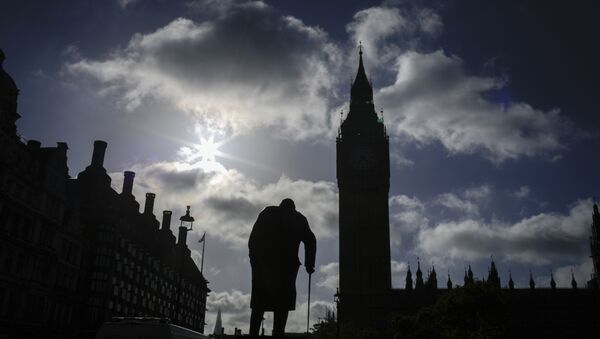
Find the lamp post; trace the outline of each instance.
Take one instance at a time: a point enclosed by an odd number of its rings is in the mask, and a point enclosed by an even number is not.
[[[179,265],[179,274],[178,281],[177,298],[176,303],[177,307],[175,316],[175,320],[178,320],[180,314],[181,304],[181,284],[182,280],[184,256],[186,255],[186,251],[187,249],[186,244],[187,232],[192,230],[194,219],[190,214],[190,206],[187,206],[185,215],[180,217],[180,223],[178,240],[177,244],[179,248],[178,251],[180,256]]]

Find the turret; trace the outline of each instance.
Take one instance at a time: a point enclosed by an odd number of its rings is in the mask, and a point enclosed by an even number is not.
[[[437,275],[435,269],[435,268],[432,263],[432,271],[430,272],[429,273],[427,280],[427,285],[428,289],[433,290],[437,289]]]
[[[408,265],[408,269],[406,274],[406,278],[405,289],[408,290],[413,290],[413,286],[412,273],[410,267],[410,265]]]
[[[448,270],[447,284],[445,285],[447,285],[447,289],[450,290],[452,289],[452,283],[450,275],[450,271]]]
[[[468,270],[466,269],[465,268],[464,282],[464,286],[466,286],[474,284],[474,278],[473,274],[470,263],[468,266]]]
[[[553,272],[554,271],[550,270],[551,276],[550,286],[552,290],[555,290],[556,288],[556,283],[554,279]]]
[[[418,267],[416,273],[416,279],[415,288],[416,290],[420,290],[424,288],[424,283],[420,266],[420,262],[418,259]]]
[[[511,272],[509,269],[509,280],[508,285],[510,290],[514,290],[514,281],[513,281]]]
[[[571,285],[573,289],[577,289],[577,283],[575,279],[573,270],[571,269],[572,278],[571,283]]]
[[[533,278],[533,276],[531,270],[529,271],[530,273],[530,278],[529,285],[531,290],[534,290],[535,288],[535,282]]]
[[[498,272],[494,261],[492,256],[491,261],[491,266],[488,275],[487,281],[490,286],[494,286],[495,287],[500,288],[501,284]]]

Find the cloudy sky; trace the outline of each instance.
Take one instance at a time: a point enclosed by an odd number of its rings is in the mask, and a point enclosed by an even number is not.
[[[196,242],[204,231],[207,235],[205,273],[211,288],[206,327],[211,333],[217,308],[221,308],[227,333],[238,327],[248,330],[250,275],[246,240],[260,209],[290,196],[308,219],[318,238],[317,272],[314,278],[311,314],[315,322],[332,303],[337,282],[338,238],[338,199],[335,172],[335,138],[342,115],[348,112],[350,82],[356,73],[359,41],[364,45],[365,67],[374,84],[376,109],[382,110],[391,143],[392,175],[389,197],[393,285],[402,289],[405,270],[420,258],[425,273],[434,264],[442,287],[449,271],[454,283],[461,283],[465,265],[472,264],[476,277],[484,277],[493,255],[505,286],[510,268],[517,286],[526,287],[531,269],[538,286],[548,286],[551,269],[559,286],[569,286],[571,270],[582,285],[591,273],[588,242],[592,197],[599,194],[599,106],[596,94],[600,55],[596,42],[599,25],[590,2],[545,1],[543,8],[535,1],[474,1],[460,0],[336,1],[88,0],[52,1],[4,0],[0,14],[0,46],[8,56],[4,66],[20,87],[18,130],[25,139],[37,139],[49,147],[60,141],[68,141],[70,174],[73,178],[90,162],[93,139],[109,142],[105,166],[112,174],[114,188],[120,192],[123,170],[136,171],[135,193],[141,202],[146,191],[157,193],[156,213],[169,208],[178,217],[189,203],[197,225],[188,242],[198,263],[201,249]],[[298,281],[297,311],[291,314],[287,329],[300,332],[305,327],[307,274],[301,270]]]

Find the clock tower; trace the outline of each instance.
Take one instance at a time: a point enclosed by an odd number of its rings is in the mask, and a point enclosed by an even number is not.
[[[345,324],[374,325],[387,313],[391,286],[390,244],[388,200],[390,171],[389,166],[389,143],[384,124],[375,111],[372,86],[367,77],[363,64],[361,47],[359,54],[358,72],[351,88],[350,110],[346,118],[342,123],[337,140],[337,176],[339,192],[339,231],[340,321]]]

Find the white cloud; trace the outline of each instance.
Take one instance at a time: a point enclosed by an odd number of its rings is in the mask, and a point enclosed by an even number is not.
[[[406,273],[408,268],[408,264],[405,262],[399,262],[395,260],[392,260],[391,263],[392,283],[392,287],[395,288],[401,288],[405,287],[405,285]]]
[[[513,194],[518,200],[523,199],[529,196],[531,191],[529,187],[527,186],[521,186],[517,191],[513,192]]]
[[[437,203],[449,209],[456,210],[464,213],[468,215],[478,215],[478,206],[471,201],[464,199],[462,199],[453,193],[442,193],[437,198]]]
[[[466,219],[458,221],[446,221],[429,228],[421,230],[418,236],[418,250],[433,258],[443,258],[451,260],[462,260],[469,261],[485,259],[492,255],[505,260],[536,265],[543,265],[548,263],[569,260],[577,263],[589,253],[586,246],[589,233],[589,216],[591,208],[591,202],[586,200],[577,202],[566,215],[554,213],[544,213],[523,219],[513,224],[509,224],[498,221],[486,222],[474,219]]]
[[[99,82],[101,94],[117,94],[126,109],[135,110],[148,99],[156,99],[173,106],[172,115],[183,112],[207,129],[228,135],[250,133],[260,128],[269,128],[275,136],[295,140],[305,140],[333,136],[337,125],[336,110],[347,90],[343,84],[350,60],[355,60],[355,54],[344,50],[319,27],[307,25],[297,18],[283,15],[263,2],[189,1],[189,8],[217,13],[210,20],[196,21],[186,18],[179,18],[152,32],[135,34],[125,47],[116,49],[103,59],[78,59],[65,65],[66,74],[73,74],[73,81],[82,81],[80,75],[88,75]],[[370,75],[395,76],[395,82],[376,91],[376,104],[386,108],[387,130],[393,141],[404,140],[422,145],[439,142],[452,154],[471,154],[480,152],[496,163],[511,159],[541,155],[553,160],[565,147],[560,135],[568,130],[569,124],[556,110],[541,111],[525,103],[497,103],[487,94],[506,85],[503,79],[468,75],[459,56],[447,56],[443,51],[422,54],[409,49],[419,45],[419,39],[437,34],[444,28],[439,15],[431,9],[419,8],[408,10],[382,6],[358,11],[346,28],[353,46],[360,39],[365,46],[367,63],[374,67]],[[400,165],[413,164],[398,153],[391,158]]]
[[[448,209],[460,212],[466,216],[475,216],[479,215],[479,208],[481,204],[485,203],[493,192],[493,188],[487,184],[483,184],[483,185],[466,189],[461,194],[451,193],[443,193],[438,195],[435,199],[435,203],[439,204]]]
[[[325,288],[331,291],[335,291],[339,286],[339,262],[332,262],[325,265],[321,265],[318,270],[319,275],[320,277],[316,284],[317,286]]]
[[[173,105],[176,111],[183,111],[205,126],[210,126],[214,129],[234,133],[245,133],[259,127],[273,127],[274,134],[291,139],[304,139],[333,133],[329,116],[331,91],[338,79],[335,75],[340,63],[339,49],[328,40],[327,34],[318,27],[307,26],[297,18],[281,15],[271,7],[261,2],[236,2],[221,7],[223,15],[211,20],[196,22],[186,18],[178,18],[153,32],[135,34],[124,48],[116,50],[103,60],[81,59],[65,66],[67,73],[76,76],[86,74],[99,81],[105,93],[122,93],[122,104],[131,111],[137,109],[143,101],[149,98],[162,100]]]
[[[123,8],[127,7],[127,6],[132,4],[138,1],[139,0],[117,0],[118,4]]]
[[[390,236],[392,249],[397,249],[402,247],[402,242],[408,238],[421,228],[425,227],[430,223],[425,213],[425,205],[417,197],[409,197],[405,195],[396,195],[398,196],[393,196],[389,199],[390,229]],[[404,245],[408,245],[406,241]]]
[[[574,276],[579,288],[583,288],[586,287],[587,281],[591,279],[591,276],[593,272],[593,266],[591,258],[585,258],[587,259],[580,264],[577,264],[568,266],[558,267],[554,272],[554,277],[558,287],[571,287],[572,272]]]
[[[568,122],[560,115],[558,110],[544,111],[538,110],[525,103],[495,103],[486,95],[491,91],[499,89],[507,84],[501,79],[467,75],[461,59],[455,56],[447,56],[444,52],[422,53],[408,50],[396,59],[396,78],[394,83],[381,89],[376,96],[376,102],[387,110],[388,133],[395,137],[405,136],[421,144],[427,144],[438,140],[451,154],[471,154],[479,151],[484,153],[486,157],[495,162],[542,154],[552,155],[565,147],[558,138],[569,126]]]
[[[426,8],[420,10],[418,17],[421,29],[423,32],[434,35],[439,33],[443,29],[443,24],[440,16],[431,9]]]
[[[206,320],[207,324],[205,328],[205,333],[213,333],[214,325],[215,324],[217,311],[220,309],[222,313],[222,323],[225,327],[226,333],[233,333],[233,328],[248,328],[250,313],[250,294],[239,291],[234,289],[234,290],[219,292],[211,292],[207,299],[207,316]]]
[[[465,198],[475,201],[480,202],[490,197],[490,196],[493,192],[493,188],[491,185],[487,184],[483,184],[483,185],[476,187],[472,187],[465,190],[464,195]]]
[[[227,170],[223,172],[205,172],[203,162],[189,163],[178,160],[145,165],[141,164],[135,165],[130,169],[137,173],[134,188],[135,196],[142,196],[146,192],[153,192],[157,194],[156,206],[155,210],[173,209],[175,214],[182,213],[184,205],[188,204],[192,206],[192,212],[200,215],[202,221],[194,230],[198,235],[205,231],[212,237],[219,237],[234,248],[245,248],[249,234],[259,212],[267,205],[278,205],[281,200],[288,197],[294,200],[298,210],[306,216],[315,235],[320,239],[331,238],[337,234],[337,223],[338,205],[337,189],[332,182],[318,181],[292,180],[284,176],[274,183],[263,185],[257,183],[235,170]],[[113,173],[114,187],[118,187],[122,181],[122,173]]]
[[[376,67],[381,66],[388,66],[387,62],[395,59],[402,51],[402,46],[389,41],[400,40],[406,44],[413,45],[417,44],[420,37],[438,34],[443,26],[441,19],[432,9],[423,8],[410,11],[404,11],[396,7],[379,6],[361,10],[355,14],[352,22],[345,27],[350,36],[354,47],[361,41],[367,52],[362,56]]]
[[[346,29],[352,36],[351,40],[356,46],[360,41],[368,52],[364,56],[367,60],[375,61],[388,59],[399,51],[395,48],[392,50],[380,50],[379,47],[384,39],[396,33],[399,33],[404,30],[410,31],[414,30],[413,23],[401,14],[399,8],[377,7],[373,7],[357,12],[354,16],[353,21],[347,25]],[[384,54],[388,53],[387,58]]]

